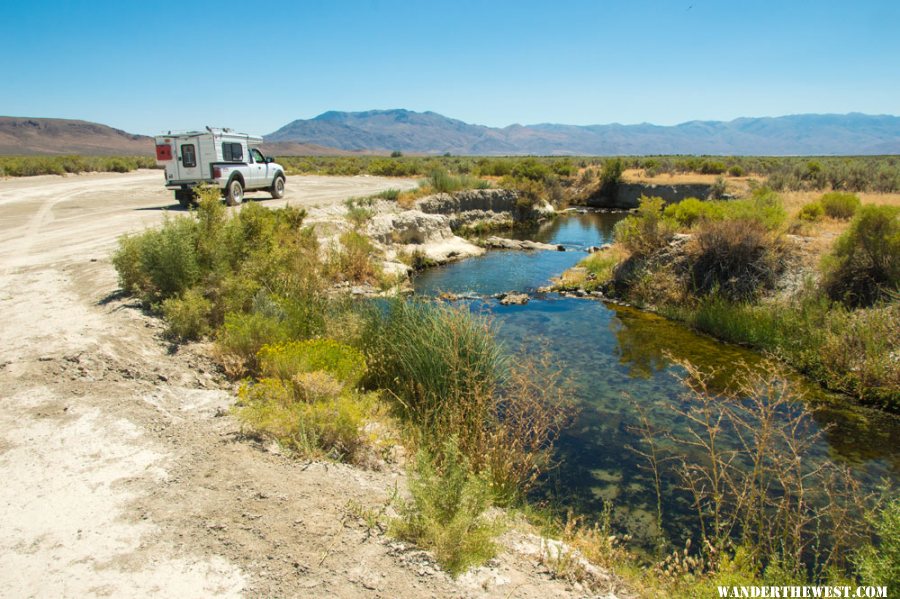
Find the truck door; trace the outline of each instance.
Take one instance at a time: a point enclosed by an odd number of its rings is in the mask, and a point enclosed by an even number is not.
[[[268,172],[268,167],[263,156],[259,150],[255,148],[251,148],[249,152],[251,161],[250,168],[252,180],[252,186],[255,188],[263,188],[268,186],[269,181]]]
[[[201,178],[201,169],[199,161],[199,137],[176,138],[176,160],[178,167],[178,180],[197,180]]]

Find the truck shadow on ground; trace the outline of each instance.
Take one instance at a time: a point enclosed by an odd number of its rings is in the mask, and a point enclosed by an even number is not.
[[[154,206],[134,208],[135,211],[161,211],[166,210],[182,212],[188,212],[188,209],[184,208],[178,203],[168,204],[170,205],[158,206]]]

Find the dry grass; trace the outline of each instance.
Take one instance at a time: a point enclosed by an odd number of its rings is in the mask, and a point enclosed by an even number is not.
[[[785,208],[791,216],[796,216],[802,206],[817,200],[826,192],[820,191],[785,191],[780,193],[784,201]],[[862,204],[866,205],[870,204],[900,206],[900,193],[855,192],[854,195],[860,198]]]
[[[816,222],[805,223],[789,231],[808,238],[799,248],[799,252],[805,264],[811,267],[817,267],[820,263],[823,256],[830,252],[835,240],[846,231],[849,226],[850,220],[839,220],[826,217]],[[787,191],[780,194],[783,199],[785,209],[792,221],[796,221],[801,207],[822,198],[823,192],[819,191]],[[900,193],[861,192],[853,194],[860,198],[862,205],[881,205],[900,206]]]
[[[679,184],[713,184],[719,177],[723,177],[729,185],[729,188],[742,189],[746,190],[750,185],[751,180],[762,183],[759,177],[733,177],[726,174],[719,175],[715,174],[687,173],[662,173],[652,176],[647,176],[644,169],[626,169],[623,173],[623,181],[627,183],[640,183],[664,185]]]

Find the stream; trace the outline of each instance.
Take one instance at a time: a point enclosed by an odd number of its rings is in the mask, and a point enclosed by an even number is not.
[[[670,359],[687,360],[699,368],[719,370],[713,384],[727,384],[740,364],[761,369],[762,357],[756,352],[721,342],[653,314],[599,301],[533,292],[586,256],[586,248],[610,242],[614,226],[625,214],[591,213],[562,216],[536,229],[507,235],[566,246],[567,252],[494,250],[477,257],[428,270],[418,275],[413,284],[419,295],[435,296],[442,292],[483,296],[510,291],[529,291],[533,298],[525,305],[503,306],[493,299],[469,300],[471,310],[489,313],[499,339],[513,355],[547,352],[563,366],[565,376],[571,380],[579,416],[561,435],[556,448],[561,465],[545,479],[539,494],[554,505],[588,515],[598,513],[604,502],[613,502],[615,525],[632,533],[640,543],[656,535],[656,498],[652,476],[642,458],[629,448],[640,445],[640,436],[632,430],[639,423],[635,403],[642,405],[655,427],[673,429],[685,424],[670,408],[680,402],[686,389],[678,377],[684,370]],[[846,398],[836,398],[799,375],[793,375],[797,386],[817,409],[814,413],[815,425],[825,432],[812,449],[812,459],[832,460],[850,467],[865,489],[874,489],[885,479],[895,486],[900,480],[900,418],[875,410],[851,406]],[[671,538],[685,537],[691,517],[691,504],[682,493],[663,493],[667,532]]]

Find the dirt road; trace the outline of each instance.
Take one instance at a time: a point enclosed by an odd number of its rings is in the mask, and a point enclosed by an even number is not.
[[[570,588],[548,577],[522,538],[507,535],[507,542],[527,548],[523,552],[505,552],[490,566],[453,582],[419,553],[371,532],[350,515],[349,502],[373,508],[382,504],[401,475],[396,472],[369,472],[335,464],[302,464],[244,439],[227,411],[234,393],[206,357],[202,344],[171,349],[161,338],[159,321],[142,313],[134,301],[120,296],[109,257],[118,235],[160,223],[166,207],[175,212],[170,194],[162,189],[159,171],[124,174],[40,177],[0,181],[0,458],[0,595],[7,597],[200,597],[211,596],[352,597],[487,596],[540,597],[569,595]],[[413,183],[373,178],[290,178],[286,201],[321,213],[348,197]]]

